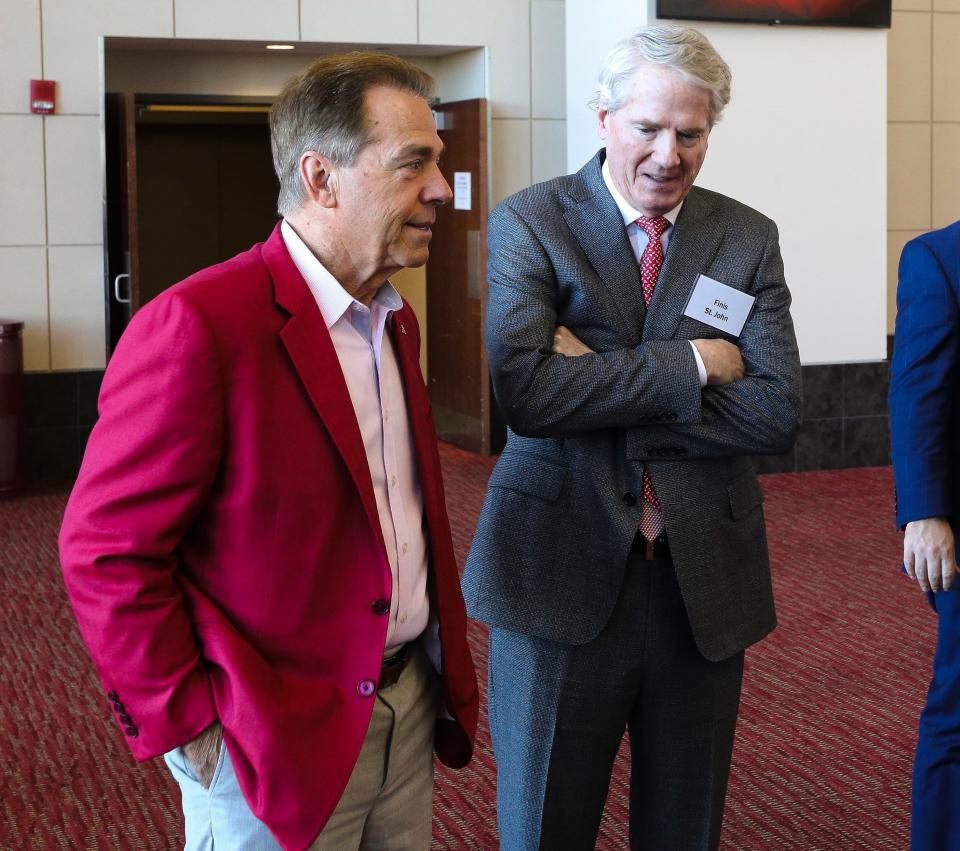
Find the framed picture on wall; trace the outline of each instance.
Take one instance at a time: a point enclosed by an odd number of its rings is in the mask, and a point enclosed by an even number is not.
[[[715,21],[750,22],[774,24],[826,25],[858,27],[889,27],[891,20],[891,0],[657,0],[657,17],[662,18]]]

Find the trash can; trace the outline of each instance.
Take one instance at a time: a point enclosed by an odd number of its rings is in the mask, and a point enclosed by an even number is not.
[[[0,497],[11,495],[22,489],[24,481],[24,428],[23,404],[24,394],[22,333],[23,322],[0,319]]]

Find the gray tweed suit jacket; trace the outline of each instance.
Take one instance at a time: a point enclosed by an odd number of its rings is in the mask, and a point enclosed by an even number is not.
[[[795,439],[801,411],[800,367],[775,223],[726,196],[694,187],[681,208],[649,310],[644,305],[639,270],[617,206],[602,181],[603,150],[577,173],[530,187],[497,205],[490,218],[486,342],[496,397],[509,425],[507,445],[492,474],[462,583],[470,615],[493,626],[567,644],[585,643],[600,634],[617,599],[640,514],[643,466],[647,464],[663,510],[675,569],[697,646],[706,659],[728,658],[768,633],[776,626],[760,487],[747,455],[787,451]],[[756,296],[756,304],[739,340],[747,377],[729,385],[700,388],[690,339],[726,336],[716,329],[681,315],[700,273]],[[597,353],[569,359],[550,353],[554,328],[562,323]]]

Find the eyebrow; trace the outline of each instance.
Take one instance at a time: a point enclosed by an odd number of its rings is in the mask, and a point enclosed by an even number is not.
[[[444,154],[446,150],[445,146],[441,146],[438,152],[431,147],[426,145],[410,145],[399,150],[395,156],[395,159],[404,159],[411,156],[426,158],[431,158],[435,156],[438,160]]]

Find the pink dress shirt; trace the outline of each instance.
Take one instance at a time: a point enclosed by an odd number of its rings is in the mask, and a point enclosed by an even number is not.
[[[403,385],[392,340],[385,326],[390,314],[402,307],[402,298],[388,281],[378,290],[369,309],[350,295],[325,268],[286,220],[281,223],[281,235],[292,259],[313,294],[331,336],[354,409],[365,448],[393,582],[386,650],[420,637],[428,624],[430,612],[427,587],[428,553],[424,530],[423,499],[417,472],[416,459]]]

